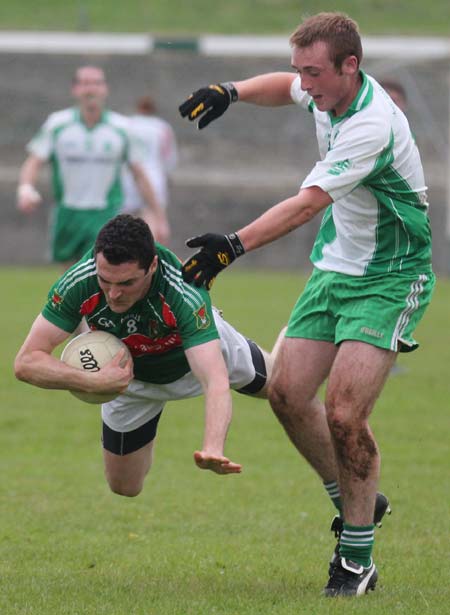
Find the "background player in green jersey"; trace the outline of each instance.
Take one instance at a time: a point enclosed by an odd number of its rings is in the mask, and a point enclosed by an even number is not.
[[[319,211],[326,210],[311,256],[315,268],[302,296],[294,309],[277,358],[269,396],[273,408],[295,446],[319,474],[342,516],[335,525],[339,546],[332,558],[325,595],[360,595],[374,588],[378,577],[372,556],[380,455],[367,420],[399,352],[413,350],[417,345],[412,334],[430,299],[434,278],[431,268],[431,240],[422,164],[405,116],[375,80],[360,69],[362,46],[356,23],[340,13],[322,13],[306,19],[291,36],[293,72],[263,74],[243,81],[206,86],[193,93],[180,107],[181,115],[198,121],[201,129],[238,101],[265,106],[299,104],[315,119],[320,158],[301,186],[299,193],[273,206],[266,213],[234,234],[222,235],[209,233],[189,240],[188,246],[202,248],[184,264],[184,278],[209,288],[217,274],[239,256],[275,240],[311,220]],[[324,404],[316,397],[320,386],[328,378]]]
[[[47,160],[51,164],[56,205],[52,218],[51,254],[54,261],[59,262],[66,268],[75,262],[89,249],[102,225],[120,211],[123,200],[121,181],[121,170],[123,163],[127,163],[145,203],[152,213],[153,231],[157,240],[165,243],[169,236],[169,228],[166,216],[158,201],[155,193],[142,165],[144,152],[138,141],[130,131],[127,118],[105,108],[108,88],[103,70],[94,66],[84,66],[77,69],[72,86],[72,94],[78,106],[52,113],[27,147],[29,154],[21,169],[17,197],[17,208],[25,214],[33,212],[42,200],[35,187],[41,168]]]
[[[150,468],[157,425],[166,401],[204,395],[206,412],[203,448],[194,454],[196,464],[201,468],[224,474],[241,472],[241,466],[224,456],[223,449],[232,413],[231,387],[245,394],[265,398],[273,362],[272,356],[239,333],[212,308],[208,292],[183,282],[180,261],[171,251],[155,243],[148,225],[141,219],[123,214],[112,219],[101,229],[93,249],[58,280],[50,291],[47,303],[35,322],[16,358],[15,367],[17,377],[34,385],[45,388],[122,393],[116,399],[102,406],[104,459],[106,476],[112,490],[120,495],[135,496],[141,491],[146,474]],[[134,358],[121,367],[122,352],[97,373],[86,373],[68,366],[50,353],[76,329],[83,316],[91,329],[106,330],[122,339]]]

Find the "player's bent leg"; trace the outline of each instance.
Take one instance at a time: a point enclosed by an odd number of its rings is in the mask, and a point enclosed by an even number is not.
[[[269,398],[268,397],[268,393],[274,370],[275,361],[284,339],[287,326],[285,326],[278,335],[274,345],[271,352],[269,353],[265,350],[263,348],[259,347],[264,359],[266,368],[266,381],[263,388],[252,396],[265,399]]]
[[[254,392],[248,392],[247,394],[253,397],[264,399],[268,399],[268,389],[269,385],[273,372],[274,360],[271,354],[266,351],[258,346],[258,349],[264,362],[265,368],[265,376],[264,383],[260,389]],[[241,390],[240,392],[246,392]]]
[[[327,422],[324,406],[316,396],[320,386],[326,378],[336,355],[337,349],[333,343],[289,337],[282,340],[275,360],[274,371],[268,390],[269,400],[273,410],[295,447],[318,473],[324,482],[336,480],[337,472],[333,447]]]
[[[344,505],[344,519],[349,525],[362,526],[372,524],[380,462],[378,449],[368,423],[368,418],[395,361],[396,353],[358,341],[345,341],[341,345],[329,377],[325,403],[327,412],[327,418],[335,449],[339,472],[339,483]]]
[[[121,432],[113,430],[104,421],[102,435],[105,476],[112,491],[117,494],[129,497],[135,497],[141,492],[145,478],[150,469],[153,455],[153,447],[156,435],[157,427],[161,412],[138,428],[128,432]]]
[[[287,326],[284,326],[278,335],[270,354],[272,361],[276,361],[275,360],[279,352],[287,330]]]
[[[255,376],[253,381],[244,387],[238,389],[238,392],[249,395],[253,397],[264,399],[268,399],[268,392],[273,373],[276,357],[282,344],[287,327],[285,327],[280,331],[273,348],[270,353],[248,338],[243,338],[250,349],[251,359],[255,372]]]
[[[136,497],[142,490],[145,478],[151,466],[153,454],[153,448],[154,440],[136,451],[125,455],[117,455],[103,448],[103,452],[105,476],[110,487],[111,491],[119,495],[130,497]]]

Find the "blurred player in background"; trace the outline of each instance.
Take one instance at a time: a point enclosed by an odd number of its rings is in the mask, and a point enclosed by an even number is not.
[[[408,106],[407,94],[405,89],[400,82],[392,79],[382,79],[379,83],[383,88],[389,95],[395,104],[400,108],[402,112],[406,114]]]
[[[17,208],[25,214],[31,214],[43,200],[35,187],[40,170],[46,162],[51,163],[55,203],[51,227],[51,256],[53,261],[62,264],[65,269],[79,259],[92,245],[100,228],[119,211],[122,205],[121,170],[122,164],[126,162],[137,183],[141,195],[153,215],[153,232],[158,240],[164,242],[169,238],[169,228],[165,214],[158,202],[153,188],[148,180],[141,164],[142,154],[138,143],[129,130],[127,118],[105,108],[108,88],[103,70],[94,66],[84,66],[77,69],[72,85],[72,94],[77,104],[73,107],[52,113],[27,147],[29,154],[20,171],[17,193]]]
[[[145,151],[142,162],[144,170],[151,182],[161,207],[166,210],[170,202],[169,187],[170,175],[174,170],[178,161],[178,152],[176,139],[173,129],[167,121],[157,116],[154,100],[149,96],[143,96],[136,101],[136,114],[130,117],[130,123],[131,129],[142,144]],[[123,166],[123,180],[124,194],[123,211],[129,213],[143,217],[153,229],[153,214],[146,205],[132,175],[126,166]]]
[[[270,355],[227,323],[211,305],[209,293],[183,282],[180,261],[169,249],[155,243],[148,225],[141,219],[123,213],[112,219],[101,229],[93,249],[59,279],[49,292],[47,304],[35,321],[16,359],[15,370],[17,378],[43,388],[122,393],[118,397],[102,406],[105,475],[113,492],[126,496],[138,496],[150,467],[158,422],[167,401],[189,398],[205,394],[205,425],[202,451],[194,452],[194,459],[199,468],[208,469],[220,474],[239,473],[242,467],[223,456],[224,444],[232,413],[231,387],[241,393],[266,398],[276,345]],[[122,351],[97,373],[89,373],[69,367],[50,353],[75,330],[83,315],[91,329],[107,331],[121,339],[129,347],[133,360],[121,367]]]
[[[265,106],[296,104],[305,109],[315,119],[320,158],[295,195],[279,203],[244,228],[227,235],[209,233],[189,240],[187,246],[202,248],[184,264],[184,278],[209,288],[217,274],[237,257],[278,239],[311,220],[318,212],[326,210],[310,257],[315,268],[293,311],[276,362],[268,399],[294,445],[321,477],[340,514],[332,526],[339,540],[331,561],[325,596],[361,595],[375,588],[378,574],[372,558],[374,524],[387,509],[387,501],[377,491],[381,458],[368,419],[399,351],[408,353],[418,346],[412,335],[430,300],[435,278],[431,266],[431,238],[426,189],[421,161],[406,118],[397,109],[378,83],[361,69],[362,49],[357,23],[341,13],[321,13],[305,20],[291,36],[293,72],[263,74],[246,80],[206,86],[196,91],[180,106],[180,112],[202,128],[221,115],[231,104],[240,101]],[[316,395],[326,379],[327,385],[324,404]]]

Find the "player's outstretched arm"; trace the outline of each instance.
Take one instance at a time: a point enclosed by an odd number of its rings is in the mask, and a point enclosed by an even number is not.
[[[188,282],[210,289],[217,274],[232,263],[236,258],[248,251],[256,249],[272,242],[308,222],[320,211],[332,203],[330,195],[317,186],[313,186],[300,190],[298,194],[276,204],[255,220],[235,233],[223,235],[209,233],[189,239],[185,244],[189,247],[198,247],[202,248],[183,263],[183,278]]]
[[[205,399],[205,424],[202,450],[194,452],[194,461],[200,469],[207,469],[219,474],[240,473],[242,468],[240,464],[234,463],[224,456],[224,446],[232,415],[232,401],[227,370],[222,354],[219,340],[212,341],[187,349],[186,356],[192,371],[201,383]]]
[[[263,106],[276,106],[289,104],[293,103],[290,93],[290,87],[296,75],[292,73],[279,72],[264,74],[242,81],[213,84],[202,87],[191,94],[179,107],[179,111],[182,117],[186,117],[191,121],[198,120],[198,128],[202,129],[214,120],[222,116],[231,104],[238,101],[247,102]]]

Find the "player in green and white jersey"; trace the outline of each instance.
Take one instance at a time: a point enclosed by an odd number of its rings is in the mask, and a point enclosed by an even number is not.
[[[54,194],[56,206],[53,212],[51,237],[51,256],[54,261],[63,263],[65,268],[80,258],[93,243],[100,228],[121,209],[123,198],[121,182],[121,168],[125,162],[132,173],[143,199],[152,213],[153,231],[158,241],[166,242],[169,235],[167,218],[143,169],[144,151],[137,138],[131,134],[127,117],[104,108],[108,89],[103,71],[99,67],[85,66],[78,69],[73,82],[72,93],[77,102],[77,106],[52,113],[27,147],[29,154],[21,169],[17,198],[18,209],[25,213],[32,213],[42,200],[35,187],[41,167],[47,161],[51,165]]]
[[[151,464],[153,447],[159,420],[166,401],[205,395],[205,425],[203,449],[194,453],[195,463],[202,469],[209,469],[220,474],[239,473],[242,467],[224,456],[223,449],[232,413],[231,387],[245,394],[265,398],[274,358],[238,332],[212,308],[208,292],[183,281],[180,261],[174,254],[154,241],[148,225],[141,219],[123,214],[115,217],[102,228],[92,249],[57,281],[49,292],[48,299],[17,356],[15,366],[17,377],[34,385],[45,388],[121,393],[118,397],[102,406],[104,459],[106,476],[112,490],[122,495],[135,496],[140,492]],[[120,353],[97,373],[88,373],[69,367],[51,354],[78,326],[84,317],[91,330],[106,330],[121,339],[129,348],[133,359],[122,367]]]
[[[357,23],[341,13],[321,13],[305,20],[291,36],[293,73],[271,73],[236,82],[207,86],[195,91],[180,107],[181,116],[198,121],[200,129],[224,113],[231,103],[239,101],[270,107],[295,103],[307,110],[315,121],[320,158],[295,195],[279,203],[244,228],[228,235],[208,234],[188,240],[188,246],[202,248],[184,264],[184,278],[209,288],[217,274],[237,257],[273,241],[311,220],[318,212],[325,210],[311,256],[315,270],[292,313],[277,359],[268,399],[295,446],[318,473],[340,514],[333,528],[338,536],[338,550],[333,554],[325,595],[360,595],[375,587],[378,574],[372,559],[374,524],[379,518],[380,502],[385,513],[389,503],[377,490],[381,457],[367,421],[398,353],[416,349],[413,333],[430,300],[434,282],[431,266],[431,239],[425,183],[419,154],[405,116],[376,81],[361,69],[362,49]],[[328,379],[324,404],[317,396],[318,389]]]

